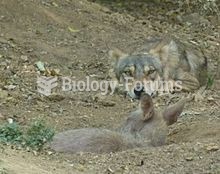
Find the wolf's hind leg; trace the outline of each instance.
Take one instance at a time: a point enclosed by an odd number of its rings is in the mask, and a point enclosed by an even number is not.
[[[187,72],[182,72],[178,74],[176,80],[174,81],[180,81],[182,82],[181,87],[182,87],[182,91],[189,92],[191,92],[195,90],[199,89],[200,85],[199,81],[191,74]]]

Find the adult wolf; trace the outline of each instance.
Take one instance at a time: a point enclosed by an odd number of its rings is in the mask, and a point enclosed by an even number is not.
[[[124,88],[132,98],[140,98],[140,94],[144,91],[150,95],[156,93],[159,88],[161,91],[161,85],[165,85],[162,90],[168,88],[168,92],[178,90],[191,92],[199,88],[200,86],[205,85],[207,78],[207,59],[201,50],[200,50],[191,44],[187,43],[188,44],[178,41],[175,37],[167,36],[165,37],[149,37],[146,41],[142,48],[140,48],[132,54],[127,54],[117,49],[110,51],[110,58],[112,67],[109,72],[110,77],[115,80],[117,80],[119,84],[123,84]],[[148,82],[152,82],[150,87]]]

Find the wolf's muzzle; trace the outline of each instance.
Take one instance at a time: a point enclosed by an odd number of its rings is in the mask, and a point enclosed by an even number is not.
[[[142,94],[142,93],[146,92],[144,90],[144,86],[140,85],[141,86],[136,86],[134,89],[134,94],[135,94],[137,99],[141,99],[140,98]]]

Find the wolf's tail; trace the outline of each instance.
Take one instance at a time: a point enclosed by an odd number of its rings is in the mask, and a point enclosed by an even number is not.
[[[72,153],[81,152],[104,153],[107,153],[121,151],[132,148],[139,147],[142,145],[139,143],[133,138],[116,132],[105,129],[91,128],[85,128],[83,129],[78,129],[66,131],[58,134],[54,137],[52,142],[51,143],[50,147],[54,150],[58,152],[68,152]]]

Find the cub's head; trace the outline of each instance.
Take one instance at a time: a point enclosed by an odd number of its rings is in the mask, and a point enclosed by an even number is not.
[[[190,98],[183,98],[181,99],[177,102],[172,105],[166,107],[160,114],[162,114],[162,118],[163,118],[167,125],[171,125],[176,122],[178,118],[181,114],[183,111],[184,107],[186,103],[192,100],[192,97],[188,97]],[[155,113],[155,110],[153,102],[152,97],[147,94],[142,94],[140,100],[140,108],[142,115],[143,122],[144,121],[146,121],[150,119],[155,116],[159,112]]]
[[[168,126],[174,124],[178,119],[178,118],[181,114],[184,108],[185,103],[191,100],[190,98],[185,98],[180,100],[176,103],[172,105],[169,106],[163,110],[154,107],[154,104],[152,98],[147,94],[142,94],[140,100],[140,104],[139,109],[131,113],[121,128],[121,131],[125,133],[129,133],[134,135],[136,136],[137,135],[143,139],[148,141],[154,146],[158,146],[163,145],[167,142],[166,141]]]
[[[159,59],[148,54],[144,54],[128,55],[118,50],[112,50],[114,51],[110,51],[111,64],[117,79],[131,98],[138,98],[138,100],[143,92],[147,93],[151,95],[155,92],[154,89],[155,87],[149,82],[159,81],[162,71],[161,65]]]

